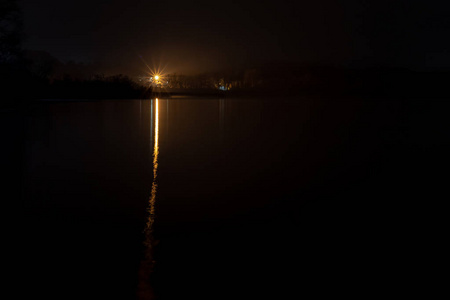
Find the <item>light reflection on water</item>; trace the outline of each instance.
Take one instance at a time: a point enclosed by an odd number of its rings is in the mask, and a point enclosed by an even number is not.
[[[274,100],[202,99],[160,100],[75,102],[45,104],[27,112],[27,118],[5,122],[6,149],[24,133],[6,123],[14,121],[17,128],[26,127],[24,159],[11,166],[11,170],[23,165],[22,191],[26,218],[23,228],[37,227],[27,239],[40,260],[30,260],[31,270],[51,269],[45,276],[34,276],[36,287],[45,287],[50,281],[63,292],[74,288],[68,283],[78,282],[78,274],[84,271],[85,282],[96,282],[98,295],[136,294],[139,283],[139,299],[153,299],[153,290],[169,299],[189,294],[188,288],[212,286],[204,294],[223,290],[238,291],[222,270],[229,268],[240,282],[246,283],[251,275],[260,286],[286,287],[284,278],[290,278],[293,268],[308,276],[311,270],[320,270],[316,264],[328,256],[326,252],[334,242],[320,244],[331,228],[340,237],[354,224],[359,224],[374,207],[392,208],[378,203],[390,191],[379,188],[385,183],[389,186],[407,187],[414,178],[401,170],[415,157],[407,151],[415,147],[430,147],[427,143],[441,143],[442,131],[434,119],[422,117],[423,103],[417,104],[413,111],[405,112],[402,105],[389,102],[331,102]],[[79,295],[91,292],[91,285],[77,284]],[[358,242],[368,231],[355,230],[354,241]],[[384,171],[401,161],[393,174]],[[298,228],[307,233],[300,244]],[[13,147],[4,157],[13,156],[17,149]],[[356,244],[347,252],[352,254],[361,246]],[[415,127],[418,133],[404,129],[406,125]],[[139,281],[135,280],[137,263],[139,267]],[[156,237],[161,241],[155,254]],[[27,231],[16,230],[19,238]],[[298,257],[306,257],[297,266]],[[63,259],[69,264],[60,268]],[[404,190],[398,189],[398,195],[404,195]],[[338,199],[346,199],[342,206]]]
[[[153,111],[153,100],[151,100],[151,141],[153,141],[153,178],[151,190],[151,195],[149,200],[148,213],[148,219],[144,230],[145,238],[144,243],[145,249],[144,258],[140,265],[139,278],[138,295],[139,299],[153,299],[154,297],[153,287],[151,286],[150,277],[153,271],[155,262],[154,259],[154,248],[153,226],[155,215],[155,203],[157,191],[157,184],[156,180],[157,176],[159,145],[159,101],[157,98],[154,102],[155,107]]]
[[[169,107],[170,101],[166,99],[162,100],[157,98],[151,100],[149,109],[150,117],[150,149],[152,149],[151,157],[153,180],[152,178],[151,193],[148,202],[147,210],[148,214],[144,231],[144,254],[141,262],[139,271],[138,294],[138,299],[154,299],[155,295],[152,277],[154,276],[155,260],[155,246],[157,243],[154,236],[155,208],[158,186],[157,182],[158,172],[158,161],[160,144],[159,143],[160,127],[165,137],[165,142],[169,136]],[[225,124],[225,109],[226,107],[224,98],[217,101],[214,109],[218,109],[218,115],[216,121],[218,126],[220,138],[222,141]],[[160,117],[164,118],[164,123],[162,127],[160,125]],[[142,104],[139,105],[140,115],[142,114]]]

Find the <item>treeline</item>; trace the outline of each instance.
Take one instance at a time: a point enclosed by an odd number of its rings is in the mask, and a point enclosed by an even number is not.
[[[66,76],[62,79],[58,79],[53,81],[47,86],[47,90],[42,93],[43,98],[70,99],[127,99],[148,98],[151,94],[151,88],[140,85],[127,76],[119,74],[121,75],[108,76],[96,75],[89,79],[75,79],[69,76]]]
[[[106,76],[102,74],[91,75],[87,72],[83,72],[83,66],[79,67],[80,72],[70,72],[59,74],[55,74],[55,69],[61,70],[65,65],[55,59],[47,54],[39,53],[20,51],[15,59],[5,63],[0,63],[0,79],[2,83],[2,89],[3,99],[2,104],[7,106],[24,103],[37,99],[125,99],[148,98],[151,94],[151,87],[143,85],[123,74]],[[75,63],[68,63],[67,66],[70,67]]]
[[[97,75],[90,76],[89,78],[79,78],[69,75],[62,76],[61,78],[52,78],[46,74],[42,74],[33,70],[31,63],[25,61],[16,64],[0,65],[0,79],[2,83],[2,104],[8,106],[22,103],[26,103],[35,99],[125,99],[148,98],[151,94],[151,87],[142,85],[125,75],[120,74],[111,76]]]
[[[450,72],[446,71],[421,72],[400,68],[350,68],[302,64],[273,64],[251,68],[243,70],[200,74],[191,76],[174,74],[166,76],[168,82],[167,87],[171,89],[213,89],[222,88],[233,94],[273,94],[327,96],[382,97],[386,98],[397,97],[449,97],[450,93],[446,85],[450,82]]]
[[[281,89],[285,89],[286,93],[298,93],[308,95],[331,96],[345,96],[395,98],[402,97],[408,98],[413,97],[448,97],[450,94],[446,86],[450,78],[450,72],[446,71],[419,72],[403,68],[374,67],[370,68],[351,68],[324,66],[304,66],[280,72],[266,71],[259,83],[268,90]],[[271,74],[281,74],[287,75],[268,75]]]
[[[44,51],[26,51],[22,48],[23,22],[21,10],[16,0],[1,1],[0,8],[0,78],[1,88],[0,107],[8,107],[26,104],[35,99],[46,99],[51,98],[72,99],[77,98],[88,99],[116,99],[149,97],[151,89],[136,82],[129,77],[122,75],[107,76],[101,75],[88,75],[93,73],[94,69],[90,69],[91,73],[85,72],[88,70],[85,65],[71,62],[62,63]]]

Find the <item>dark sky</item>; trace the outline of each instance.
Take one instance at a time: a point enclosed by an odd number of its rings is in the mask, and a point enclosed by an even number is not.
[[[135,74],[146,71],[144,60],[150,65],[166,65],[166,72],[200,72],[226,67],[239,67],[255,63],[274,61],[285,61],[334,64],[352,66],[399,66],[417,69],[450,68],[449,34],[450,30],[450,13],[448,1],[422,1],[412,0],[370,1],[344,0],[284,1],[191,1],[169,0],[164,1],[136,0],[21,0],[24,14],[26,39],[24,44],[26,48],[47,51],[63,61],[102,61],[122,72]]]

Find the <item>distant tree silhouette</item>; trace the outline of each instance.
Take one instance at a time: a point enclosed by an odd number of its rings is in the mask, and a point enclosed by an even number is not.
[[[121,74],[113,76],[105,76],[100,74],[94,76],[90,79],[77,79],[67,75],[60,79],[54,80],[45,94],[45,98],[64,99],[136,99],[149,98],[151,94],[152,90],[135,82],[127,76]]]
[[[63,64],[50,54],[44,51],[32,50],[25,50],[23,54],[27,67],[32,74],[37,78],[43,80],[50,81],[54,78],[55,69],[59,67],[59,66]]]
[[[27,90],[23,89],[22,82],[25,81],[30,82],[30,74],[25,65],[21,44],[23,26],[22,13],[16,0],[0,0],[0,80],[2,83],[2,100],[0,103],[0,107],[6,106],[6,107],[18,105],[17,99],[25,99],[28,93],[33,87],[29,86]]]
[[[20,9],[16,0],[0,0],[0,64],[9,64],[16,63],[21,57],[21,42],[23,26],[22,14]]]

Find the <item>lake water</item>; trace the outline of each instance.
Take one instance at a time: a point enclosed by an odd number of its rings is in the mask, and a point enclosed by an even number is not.
[[[405,216],[422,202],[413,201],[413,196],[428,197],[444,182],[430,178],[440,167],[441,159],[449,149],[445,101],[407,100],[390,100],[294,99],[288,98],[256,99],[181,98],[142,100],[58,102],[43,102],[21,111],[2,112],[2,121],[4,169],[9,175],[4,183],[14,194],[19,206],[12,231],[17,241],[19,280],[23,293],[53,299],[151,299],[156,295],[160,300],[187,297],[207,299],[286,298],[313,292],[355,291],[355,286],[377,286],[378,281],[361,275],[383,267],[387,258],[397,257],[396,246],[418,229],[415,222],[405,226]]]

